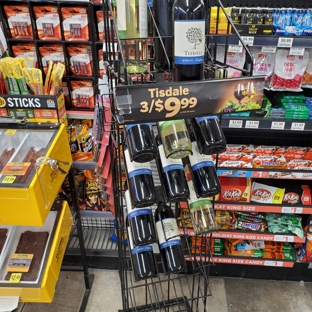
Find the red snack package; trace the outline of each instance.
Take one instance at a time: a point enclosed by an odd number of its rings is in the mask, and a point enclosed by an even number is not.
[[[105,70],[103,56],[103,51],[101,48],[98,52],[99,68],[99,77],[103,77],[104,76],[106,71]]]
[[[277,169],[287,169],[287,163],[285,158],[283,157],[285,156],[276,156],[264,155],[260,155],[255,158],[254,158],[252,162],[252,166],[255,168]]]
[[[298,159],[293,159],[288,162],[288,168],[291,169],[296,169],[298,170],[303,169],[308,169],[306,170],[310,169],[308,168],[310,164],[310,161],[306,160]]]
[[[276,150],[279,147],[275,146],[260,145],[256,147],[255,153],[265,155],[273,155]]]
[[[63,23],[64,35],[65,41],[89,41],[89,27],[88,22],[87,7],[63,7],[61,8]]]
[[[5,11],[9,26],[12,38],[31,39],[33,39],[33,33],[32,29],[30,16],[28,7],[27,5],[23,5],[17,6],[13,5],[15,6],[4,6],[4,11]]]
[[[92,59],[89,47],[88,45],[80,45],[78,46],[69,46],[67,49],[69,55],[70,67],[71,72],[75,75],[80,76],[86,76],[90,77],[93,75],[92,70],[93,66],[92,65]]]
[[[65,105],[67,109],[70,108],[71,104],[70,106],[70,99],[69,90],[68,83],[66,82],[62,82],[63,94],[64,92]]]
[[[246,146],[247,145],[235,144],[227,144],[226,147],[226,151],[229,152],[242,152],[243,150]]]
[[[238,178],[220,177],[219,180],[221,185],[221,189],[220,200],[223,201],[239,201],[248,202],[250,201],[251,189],[251,179],[242,178]]]
[[[72,81],[70,82],[71,86],[71,94],[72,104],[74,107],[95,109],[94,108],[94,94],[93,83],[90,81]]]
[[[40,56],[42,60],[43,70],[44,74],[47,74],[48,66],[50,60],[54,62],[54,63],[58,63],[59,62],[65,65],[63,46],[59,44],[55,45],[47,45],[40,47],[39,48]]]
[[[274,71],[271,79],[270,86],[273,90],[277,90],[302,91],[301,86],[302,78],[305,70],[308,63],[309,58],[309,54],[306,50],[302,56],[289,55],[289,50],[279,49],[276,53],[276,57],[275,62]]]
[[[31,43],[26,43],[28,44],[23,43],[25,44],[18,44],[14,46],[12,46],[12,50],[14,57],[22,58],[25,60],[29,57],[33,58],[34,59],[36,63],[36,67],[38,68],[38,59],[36,51],[35,45]]]
[[[105,37],[104,28],[104,18],[103,11],[101,10],[99,11],[97,11],[96,14],[98,29],[99,40],[102,41],[104,41]]]
[[[287,147],[285,153],[296,154],[302,155],[306,153],[308,149],[307,147],[289,146],[291,147]]]
[[[244,155],[241,153],[233,152],[229,152],[227,151],[219,154],[219,158],[217,159],[222,160],[237,160],[242,159],[240,158]]]
[[[38,32],[38,36],[40,40],[61,40],[61,32],[59,15],[57,6],[36,6],[33,8],[36,19],[37,30]]]

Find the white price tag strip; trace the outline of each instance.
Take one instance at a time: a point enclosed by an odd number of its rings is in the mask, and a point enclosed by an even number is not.
[[[278,42],[278,43],[277,47],[282,48],[282,47],[285,48],[291,48],[293,44],[293,38],[283,37],[279,37]]]
[[[277,235],[276,235],[274,237],[274,241],[283,242],[294,242],[294,236]]]
[[[236,53],[240,53],[242,52],[242,48],[244,48],[240,45],[229,45],[228,50],[228,52]]]
[[[291,126],[291,130],[294,130],[303,131],[305,127],[305,123],[292,122]]]
[[[279,122],[273,121],[271,125],[271,129],[282,130],[284,130],[285,126],[285,122]]]
[[[246,123],[245,128],[249,128],[258,129],[259,127],[259,121],[257,121],[247,120]]]
[[[282,211],[280,212],[285,213],[294,213],[301,214],[303,212],[303,208],[301,207],[282,207]]]
[[[281,267],[283,266],[283,262],[281,261],[277,261],[265,260],[264,262],[264,266],[268,266]]]
[[[266,53],[276,53],[277,47],[275,46],[263,46],[261,50],[261,52]]]
[[[241,36],[242,39],[245,44],[245,45],[252,46],[253,46],[254,42],[254,37],[252,36]],[[239,45],[242,45],[242,43],[243,42],[239,41]]]
[[[230,120],[229,123],[229,127],[232,128],[242,128],[243,122],[242,120]]]
[[[292,47],[291,49],[290,47],[290,50],[289,54],[292,55],[303,56],[305,51],[305,48],[301,47]]]

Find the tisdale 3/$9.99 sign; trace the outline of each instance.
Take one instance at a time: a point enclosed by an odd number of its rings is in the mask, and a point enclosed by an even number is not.
[[[188,82],[166,83],[168,84],[154,84],[135,86],[121,86],[116,88],[117,109],[119,114],[119,123],[127,123],[162,120],[169,119],[179,119],[187,117],[196,117],[209,114],[231,113],[261,109],[264,84],[264,77],[248,78],[229,79],[192,82],[192,85]]]

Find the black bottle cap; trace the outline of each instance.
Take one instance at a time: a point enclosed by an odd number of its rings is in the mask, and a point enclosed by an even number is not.
[[[165,202],[165,199],[162,186],[159,185],[155,187],[156,195],[157,203],[161,203],[165,204],[166,200]]]

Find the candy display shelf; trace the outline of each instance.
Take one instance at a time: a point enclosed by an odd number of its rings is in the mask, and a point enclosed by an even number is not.
[[[290,233],[276,234],[268,232],[248,231],[240,231],[230,230],[224,231],[226,230],[222,230],[212,233],[213,238],[233,239],[252,240],[259,240],[279,242],[302,243],[305,241],[305,237],[301,238],[295,235]],[[182,235],[186,234],[190,236],[196,236],[193,229],[189,229],[185,230],[180,228],[178,232]]]
[[[288,213],[293,214],[291,213],[300,214],[312,214],[312,206],[307,206],[301,205],[303,206],[277,205],[273,205],[253,203],[233,202],[227,202],[221,201],[223,202],[217,201],[219,202],[215,202],[215,207],[214,205],[215,210],[236,211],[255,212],[284,213]]]

